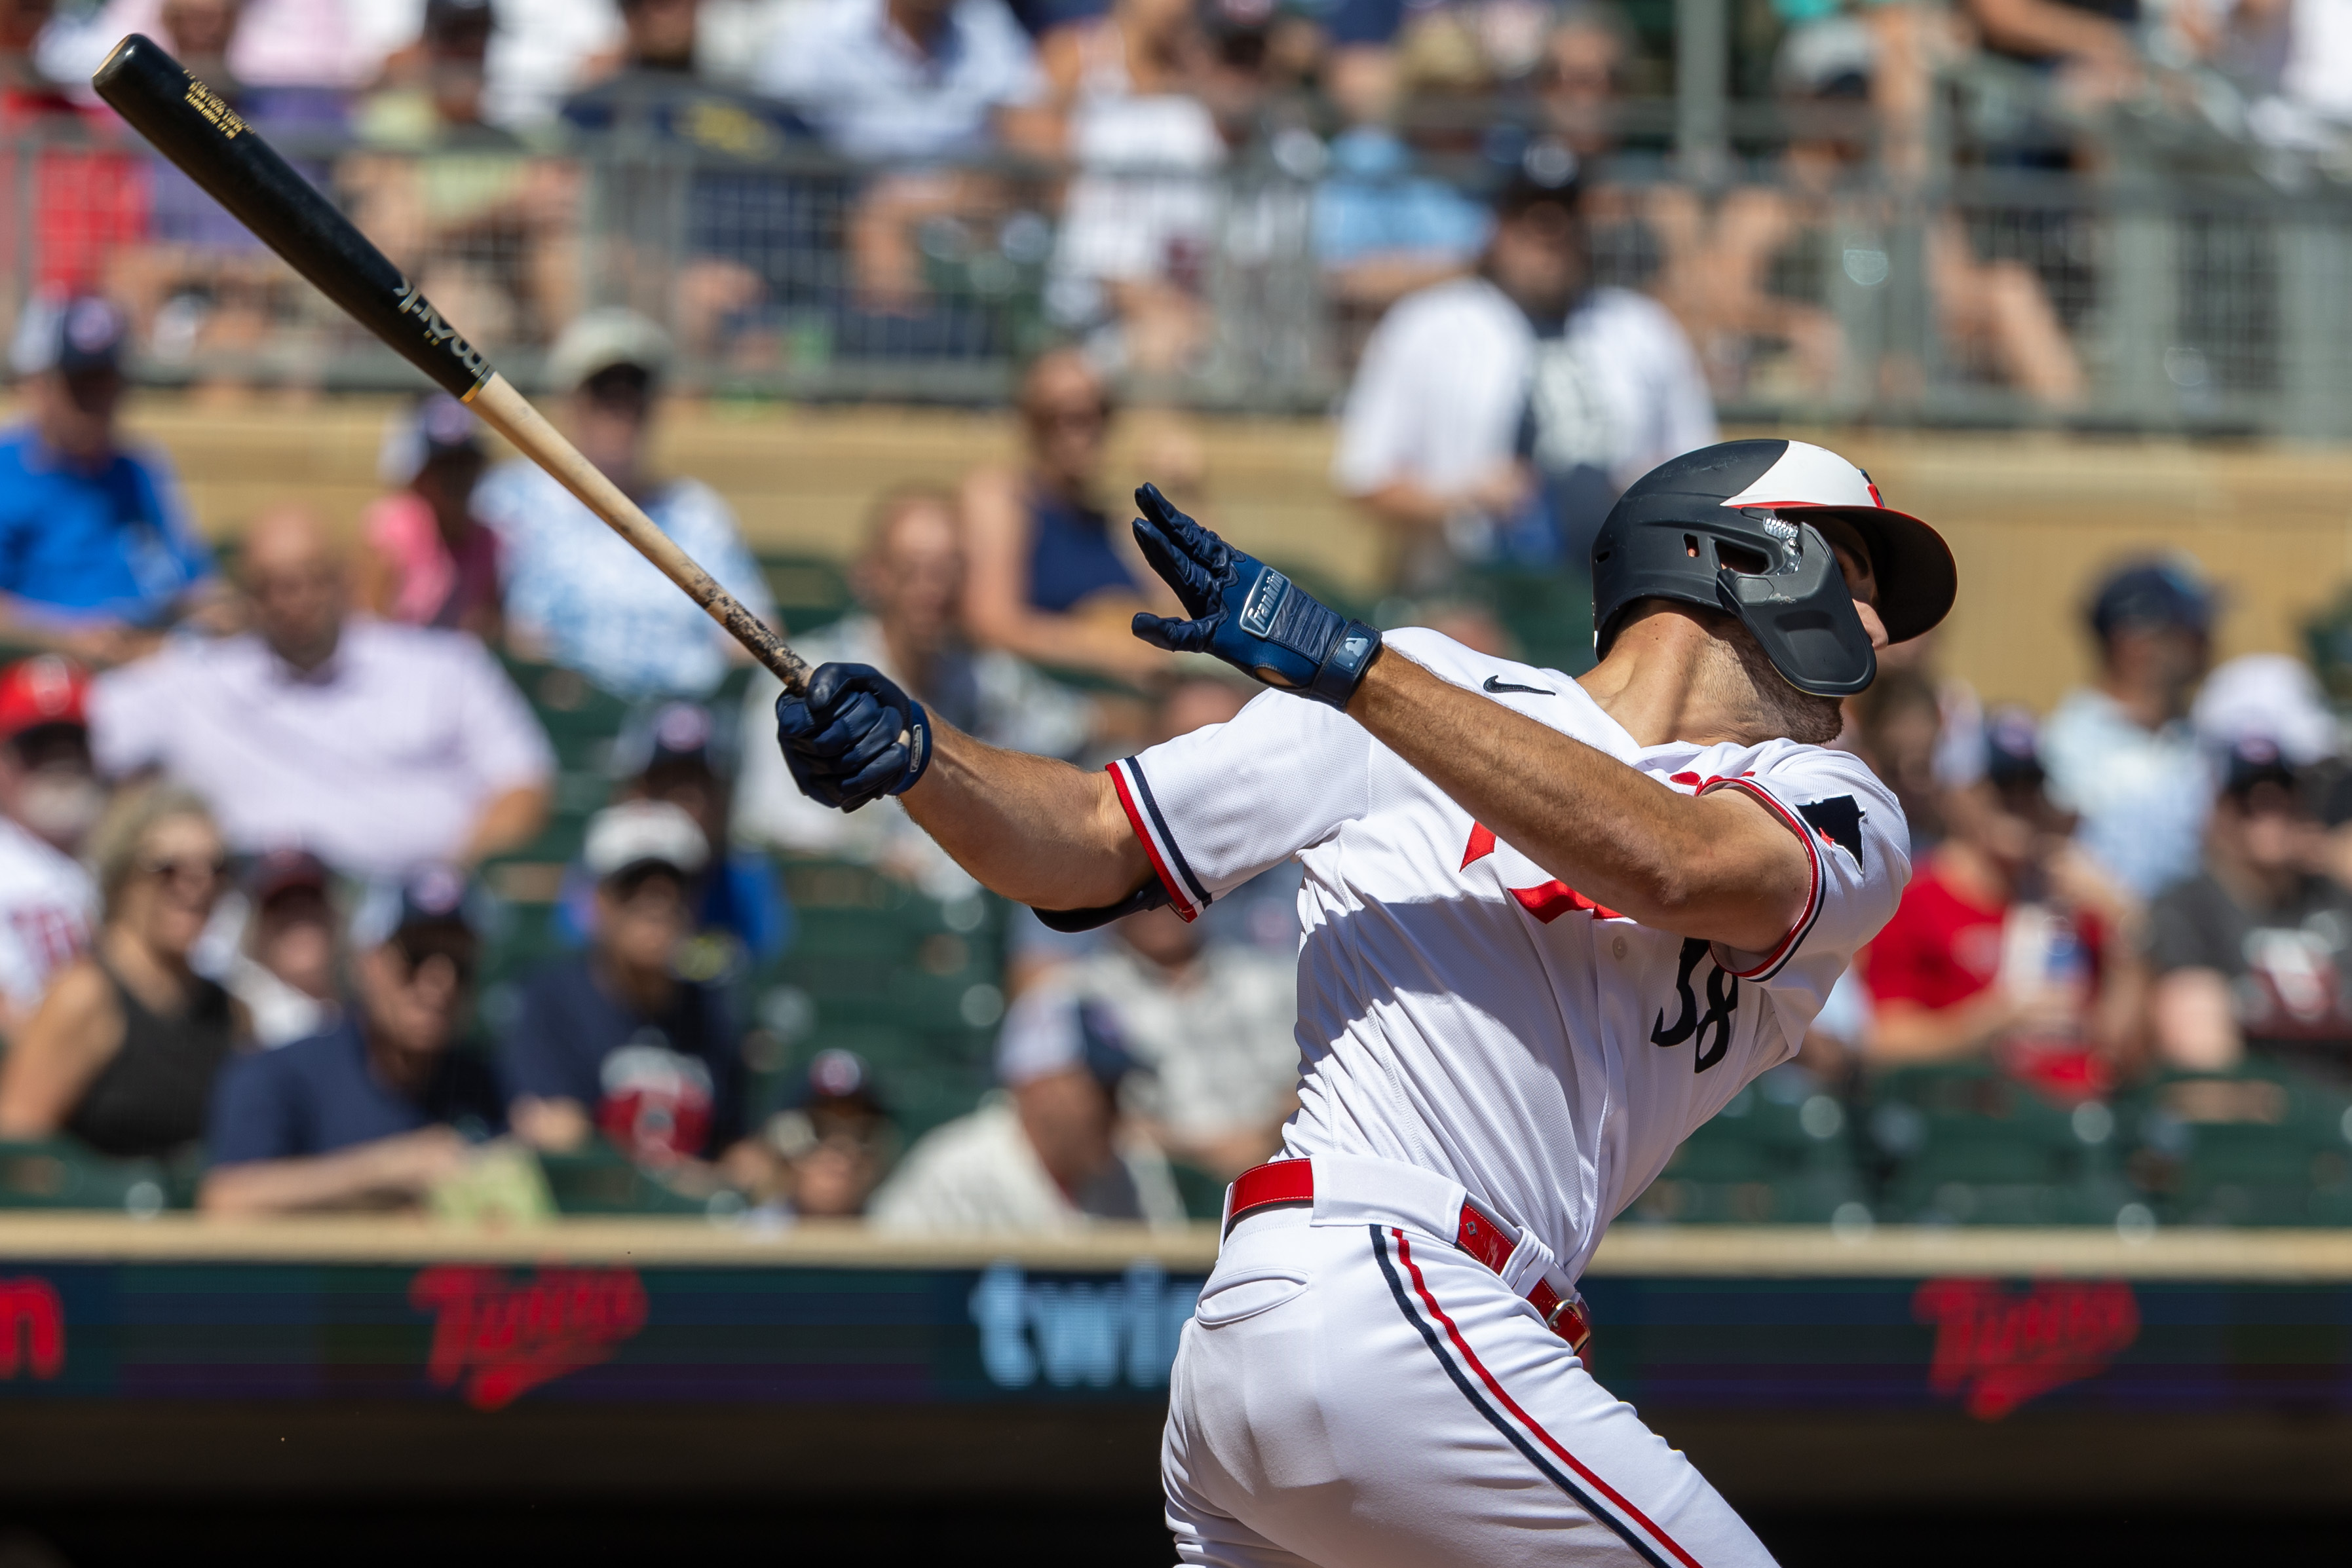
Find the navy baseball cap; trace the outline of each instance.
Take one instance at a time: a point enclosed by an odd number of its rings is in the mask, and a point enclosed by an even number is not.
[[[496,28],[496,17],[491,0],[426,0],[422,29],[427,37],[441,37],[455,31],[476,28]]]
[[[456,867],[427,863],[399,878],[382,881],[371,886],[351,921],[350,935],[353,947],[367,950],[418,930],[439,929],[475,935],[478,929],[471,887],[466,874]]]
[[[127,319],[112,302],[93,294],[70,298],[58,315],[51,368],[64,375],[118,371],[128,333]]]
[[[2179,558],[2134,563],[2120,569],[2105,580],[2095,598],[2090,612],[2092,629],[2102,641],[2128,628],[2181,629],[2202,635],[2210,632],[2217,602],[2216,591],[2189,561]]]
[[[858,1053],[840,1047],[818,1051],[792,1092],[788,1108],[808,1111],[835,1107],[861,1107],[874,1114],[887,1114],[887,1106],[877,1088],[871,1068]]]
[[[2275,785],[2298,800],[2302,776],[2275,744],[2259,737],[2242,738],[2231,747],[2222,769],[2221,796],[2242,802],[2263,785]]]
[[[2038,746],[2038,725],[2033,716],[2023,707],[2003,706],[1987,714],[1984,724],[1985,746],[1985,778],[1998,789],[2038,789],[2044,783],[2045,774]]]

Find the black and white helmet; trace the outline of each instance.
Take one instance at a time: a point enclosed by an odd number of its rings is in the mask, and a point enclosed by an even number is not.
[[[1663,598],[1727,612],[1748,628],[1777,671],[1800,691],[1837,697],[1863,691],[1876,676],[1876,658],[1831,547],[1815,524],[1832,517],[1852,527],[1868,552],[1879,591],[1875,607],[1894,643],[1919,635],[1944,619],[1957,593],[1957,570],[1948,547],[1928,524],[1886,507],[1865,472],[1823,447],[1790,440],[1755,439],[1717,444],[1669,460],[1641,478],[1615,503],[1595,539],[1592,560],[1597,653],[1605,656],[1624,610],[1643,598]]]

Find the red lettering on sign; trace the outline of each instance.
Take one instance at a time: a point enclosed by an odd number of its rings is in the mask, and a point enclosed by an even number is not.
[[[1990,1279],[1929,1280],[1914,1293],[1915,1316],[1937,1326],[1930,1384],[1938,1393],[1960,1395],[1967,1413],[1979,1420],[1999,1420],[2032,1399],[2066,1384],[2097,1375],[2135,1341],[2140,1322],[2135,1295],[2127,1281],[2043,1281],[2022,1292],[2011,1292]]]
[[[37,1380],[49,1380],[60,1375],[65,1359],[65,1322],[61,1301],[53,1285],[37,1276],[0,1281],[0,1378],[15,1378],[23,1364]]]
[[[575,1370],[600,1363],[644,1327],[647,1315],[646,1293],[635,1270],[544,1269],[527,1283],[511,1281],[502,1270],[488,1267],[445,1265],[425,1269],[411,1284],[411,1304],[437,1317],[427,1369],[436,1385],[447,1388],[463,1383],[463,1396],[475,1409],[500,1409],[528,1390]]]

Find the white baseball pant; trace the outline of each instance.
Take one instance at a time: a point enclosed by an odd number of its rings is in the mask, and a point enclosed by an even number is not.
[[[1573,1352],[1496,1273],[1437,1237],[1399,1224],[1321,1222],[1306,1207],[1249,1214],[1235,1225],[1181,1339],[1163,1444],[1163,1479],[1180,1563],[1219,1568],[1493,1568],[1534,1564],[1623,1568],[1773,1568],[1769,1552],[1693,1466],[1594,1381]]]

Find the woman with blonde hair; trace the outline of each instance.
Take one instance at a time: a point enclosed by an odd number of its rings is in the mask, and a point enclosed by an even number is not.
[[[61,971],[0,1066],[0,1137],[25,1138],[68,1133],[104,1154],[121,1156],[165,1155],[198,1140],[204,1128],[214,1077],[230,1051],[233,1021],[230,998],[219,986],[192,971],[188,959],[227,883],[225,842],[202,799],[183,788],[158,785],[127,791],[112,803],[85,846],[100,886],[104,921],[90,951]]]

